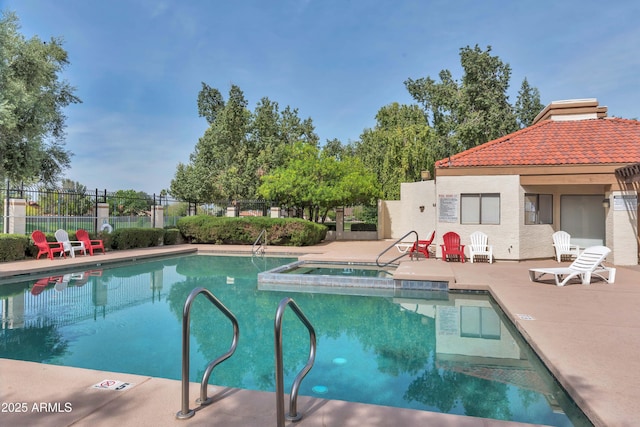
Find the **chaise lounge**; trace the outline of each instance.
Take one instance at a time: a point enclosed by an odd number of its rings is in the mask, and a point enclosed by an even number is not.
[[[584,250],[569,267],[543,268],[534,268],[529,270],[530,280],[538,283],[544,275],[553,275],[557,286],[565,286],[572,278],[580,278],[582,285],[590,285],[592,276],[597,276],[609,283],[614,283],[616,269],[613,267],[607,267],[602,264],[604,260],[611,250],[604,246],[592,246]]]

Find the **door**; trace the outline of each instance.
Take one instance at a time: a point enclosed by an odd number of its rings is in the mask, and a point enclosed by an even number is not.
[[[578,245],[582,248],[597,245],[604,245],[606,237],[605,216],[605,209],[602,205],[603,195],[562,195],[560,201],[560,229],[568,232],[571,236],[571,243]]]

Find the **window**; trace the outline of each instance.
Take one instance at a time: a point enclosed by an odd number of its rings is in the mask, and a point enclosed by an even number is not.
[[[529,225],[534,224],[553,224],[553,196],[550,194],[525,194],[525,204],[524,208],[525,212],[525,224]]]
[[[500,195],[493,193],[485,193],[483,194],[461,194],[461,224],[500,224]]]
[[[460,337],[491,339],[500,339],[501,333],[501,324],[498,315],[492,308],[484,307],[462,306],[460,313]]]

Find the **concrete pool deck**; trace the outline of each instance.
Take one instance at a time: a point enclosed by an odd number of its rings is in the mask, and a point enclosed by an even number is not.
[[[522,262],[468,263],[447,263],[433,259],[410,261],[406,256],[395,274],[406,279],[448,280],[450,289],[489,291],[528,342],[580,407],[596,426],[635,426],[640,415],[640,325],[640,267],[618,267],[615,284],[595,282],[588,286],[573,284],[560,288],[550,283],[531,283],[527,275],[530,267],[559,266],[553,259]],[[0,359],[0,415],[0,425],[37,426],[181,426],[204,425],[227,426],[272,426],[276,424],[275,395],[270,393],[209,386],[210,394],[219,398],[214,404],[198,409],[195,416],[187,420],[175,420],[175,413],[180,410],[181,385],[179,381],[118,373],[113,373]],[[297,407],[306,416],[299,422],[286,424],[304,427],[327,426],[398,426],[411,425],[454,426],[523,426],[516,423],[337,401],[301,396]],[[93,266],[182,252],[239,254],[251,251],[247,246],[182,245],[125,251],[72,259],[32,260],[0,264],[0,278],[78,267]],[[372,262],[392,241],[332,242],[310,247],[267,247],[267,255],[296,256],[315,261]],[[96,389],[91,386],[107,379],[135,384],[122,391]],[[190,408],[194,407],[200,384],[190,384]],[[16,413],[14,403],[27,403],[25,412]],[[394,248],[383,260],[398,256]]]

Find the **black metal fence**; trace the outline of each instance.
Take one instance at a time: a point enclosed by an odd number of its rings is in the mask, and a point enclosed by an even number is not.
[[[100,231],[103,225],[98,223],[98,204],[106,204],[108,208],[107,221],[112,229],[125,228],[156,227],[154,212],[154,206],[163,206],[163,227],[174,227],[180,218],[191,215],[202,214],[217,216],[227,216],[229,207],[238,216],[268,216],[272,203],[262,200],[223,200],[207,203],[196,203],[172,199],[163,194],[151,195],[141,192],[127,191],[107,192],[107,190],[81,191],[65,189],[52,189],[40,187],[11,186],[8,182],[0,191],[0,199],[4,201],[2,214],[0,218],[0,231],[7,234],[10,215],[8,199],[22,199],[26,201],[25,230],[27,235],[36,230],[52,233],[61,228],[70,231],[81,228],[95,232]]]

